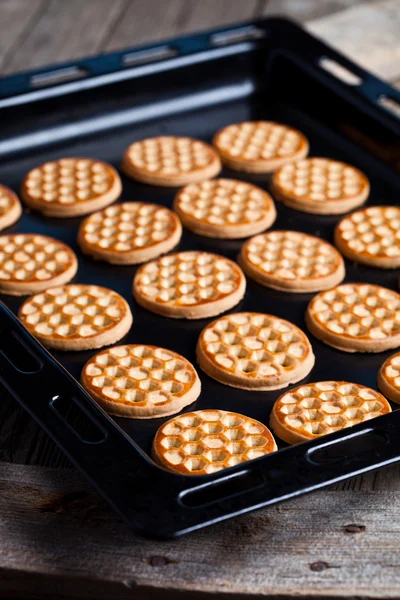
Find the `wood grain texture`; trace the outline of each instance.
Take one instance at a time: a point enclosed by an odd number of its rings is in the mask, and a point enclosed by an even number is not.
[[[307,29],[312,33],[338,49],[360,65],[384,79],[393,80],[400,78],[400,0],[382,0],[350,8],[323,19],[312,20],[307,25]]]
[[[261,13],[265,16],[279,15],[287,17],[303,22],[329,15],[360,4],[373,1],[374,0],[284,0],[268,0],[265,7]]]
[[[69,0],[65,2],[58,0],[46,0],[41,16],[34,27],[27,32],[26,36],[8,59],[3,66],[3,72],[8,73],[33,68],[43,65],[72,59],[96,53],[101,50],[104,37],[112,26],[125,6],[125,0],[83,0]]]
[[[133,46],[139,44],[156,41],[198,30],[216,27],[253,18],[259,6],[258,0],[197,0],[168,0],[166,5],[165,0],[132,0],[129,4],[110,34],[105,44],[105,50],[115,50]]]
[[[45,7],[45,0],[0,0],[0,72],[13,53],[17,51],[25,36],[29,34],[30,30],[34,27],[39,15]]]
[[[65,598],[176,598],[221,598],[276,598],[398,598],[400,583],[398,548],[400,537],[400,510],[397,491],[385,491],[378,494],[363,491],[336,493],[318,493],[201,531],[176,541],[154,542],[137,538],[89,487],[76,471],[0,465],[0,595],[4,596],[11,591],[16,598],[42,598],[52,594]]]

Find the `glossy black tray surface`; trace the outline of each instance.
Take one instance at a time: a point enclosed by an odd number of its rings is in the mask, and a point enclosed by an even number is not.
[[[372,184],[368,204],[399,204],[400,122],[380,104],[383,97],[400,103],[400,94],[288,21],[272,19],[170,41],[154,46],[89,59],[0,80],[0,182],[17,191],[24,174],[39,163],[65,156],[86,156],[106,160],[118,168],[123,151],[133,141],[164,134],[185,135],[210,141],[214,133],[224,125],[245,120],[277,120],[299,128],[310,140],[312,156],[325,156],[347,161],[366,172]],[[0,380],[40,423],[128,522],[145,535],[169,537],[284,499],[399,459],[399,412],[319,440],[282,451],[211,476],[198,478],[174,475],[156,467],[148,457],[153,436],[163,420],[109,419],[76,384],[83,365],[94,352],[53,353],[55,360],[30,337],[3,305],[0,309]],[[51,219],[27,210],[11,231],[45,233],[68,243],[78,253],[79,269],[75,281],[105,285],[122,294],[130,304],[134,317],[133,329],[120,343],[146,343],[171,348],[195,363],[195,348],[198,334],[211,319],[188,322],[159,317],[132,303],[132,282],[136,267],[117,267],[85,257],[77,248],[76,237],[80,219]],[[333,350],[310,336],[317,362],[307,381],[334,379],[353,381],[375,388],[378,369],[390,353],[374,355],[348,354]],[[202,395],[188,410],[214,407],[243,413],[268,424],[270,409],[281,392],[248,392],[224,386],[201,373]],[[290,320],[305,330],[304,312],[312,295],[284,294],[263,287],[248,279],[245,299],[230,312],[249,311],[271,313]],[[278,218],[272,229],[297,229],[331,241],[334,227],[340,217],[318,216],[297,212],[277,203]],[[123,189],[120,201],[141,200],[172,206],[175,190],[137,183],[122,175]],[[178,248],[214,251],[235,260],[243,241],[221,241],[198,236],[185,230]],[[382,271],[346,262],[347,281],[372,282],[397,290],[398,271]],[[321,60],[331,59],[353,72],[360,84],[349,86],[321,67]],[[270,190],[268,177],[240,175],[224,170],[221,175],[244,179]],[[1,296],[5,305],[15,313],[23,299]]]

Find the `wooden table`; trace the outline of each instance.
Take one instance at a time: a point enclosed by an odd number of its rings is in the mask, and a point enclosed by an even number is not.
[[[144,541],[131,533],[29,417],[14,401],[2,393],[0,407],[0,574],[0,597],[26,598],[191,598],[328,598],[400,598],[400,510],[397,493],[400,489],[399,467],[352,479],[334,488],[225,523],[173,542]],[[400,0],[359,1],[350,0],[0,0],[0,72],[5,74],[77,57],[131,46],[183,33],[265,15],[285,14],[304,22],[309,29],[382,77],[400,83]]]

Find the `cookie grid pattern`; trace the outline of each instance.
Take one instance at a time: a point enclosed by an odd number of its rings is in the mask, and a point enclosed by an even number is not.
[[[96,286],[84,285],[68,285],[62,287],[52,288],[43,293],[35,295],[27,300],[20,308],[19,317],[31,332],[38,335],[42,338],[54,338],[66,340],[88,338],[97,335],[113,328],[125,317],[129,309],[119,294],[110,290]]]
[[[379,388],[386,397],[396,403],[400,403],[400,352],[389,357],[382,365],[378,374],[377,382]]]
[[[267,160],[278,158],[289,159],[292,155],[301,150],[305,143],[304,137],[297,131],[282,125],[269,122],[244,122],[246,123],[233,124],[225,128],[216,136],[215,145],[220,151],[235,159],[252,160],[262,159]]]
[[[206,144],[200,141],[182,137],[164,136],[166,137],[151,138],[134,143],[127,149],[124,160],[127,165],[146,172],[151,175],[174,176],[205,168],[211,165],[217,160],[213,150]]]
[[[268,194],[253,185],[234,180],[224,179],[216,179],[186,186],[177,196],[175,201],[176,211],[183,216],[188,216],[212,226],[237,225],[252,223],[259,221],[264,218],[267,213],[273,210],[273,204]]]
[[[322,203],[328,200],[343,200],[359,196],[364,193],[368,185],[366,178],[362,173],[353,167],[343,163],[327,159],[317,158],[309,158],[282,166],[274,175],[274,184],[278,186],[279,191],[302,199],[306,199],[318,203]]]
[[[274,276],[278,279],[283,279],[295,281],[301,279],[319,279],[334,274],[341,262],[338,253],[331,245],[315,237],[293,231],[276,231],[254,237],[245,244],[242,251],[242,255],[245,261],[263,273]]]
[[[220,300],[236,292],[243,280],[243,274],[237,265],[224,257],[208,253],[194,252],[182,252],[160,258],[141,267],[136,276],[134,284],[136,293],[162,305],[193,307]]]
[[[344,284],[333,289],[318,294],[309,304],[308,312],[312,320],[316,321],[322,328],[343,338],[349,338],[355,340],[380,341],[400,333],[400,295],[395,292],[379,286],[368,284]]]
[[[299,371],[306,363],[312,353],[310,345],[307,338],[299,328],[289,322],[274,316],[254,313],[237,313],[220,318],[213,322],[202,331],[199,340],[199,352],[198,356],[201,364],[200,354],[204,354],[216,369],[238,377],[255,389],[266,384],[269,378],[273,381],[269,389],[274,389],[272,385],[280,386],[290,374]]]
[[[0,236],[0,280],[5,281],[28,282],[43,282],[54,278],[67,271],[76,264],[76,258],[72,251],[62,243],[46,236],[26,234],[17,234],[6,236]]]
[[[122,253],[141,250],[164,242],[180,229],[178,219],[169,209],[157,205],[132,202],[109,207],[103,211],[94,214],[88,217],[81,226],[80,237],[91,247]]]
[[[276,418],[284,428],[288,429],[301,438],[308,439],[328,434],[360,423],[387,413],[391,411],[390,406],[382,395],[374,390],[358,384],[334,381],[325,381],[297,387],[282,395],[276,402],[273,409]]]
[[[382,374],[385,378],[387,382],[391,384],[395,388],[397,388],[400,394],[400,353],[397,353],[389,358],[385,363],[384,367],[382,370]]]
[[[0,185],[0,220],[6,216],[15,206],[18,202],[15,197],[13,193],[6,188]]]
[[[97,394],[116,405],[134,405],[133,410],[139,409],[143,412],[148,408],[150,413],[155,407],[158,412],[165,415],[172,406],[176,399],[184,397],[191,390],[198,379],[195,369],[185,358],[171,351],[152,346],[136,345],[127,345],[111,348],[96,355],[85,365],[82,375],[83,384],[90,393],[91,389]]]
[[[24,181],[25,194],[34,201],[67,206],[82,203],[99,198],[111,191],[115,183],[116,174],[108,165],[99,161],[88,159],[65,158],[57,161],[47,163],[30,171]]]
[[[192,475],[200,475],[215,472],[270,453],[277,449],[272,435],[268,429],[261,423],[248,417],[235,413],[219,410],[203,410],[182,415],[167,422],[157,432],[153,448],[153,454],[162,464],[171,470]]]
[[[335,241],[343,253],[353,259],[357,254],[357,259],[367,263],[380,260],[395,261],[394,266],[400,265],[400,208],[388,206],[377,206],[364,209],[356,212],[343,219],[338,225],[335,232]]]

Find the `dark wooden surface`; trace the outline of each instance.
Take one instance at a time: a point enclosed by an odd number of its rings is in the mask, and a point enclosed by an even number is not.
[[[0,528],[0,597],[127,598],[196,598],[211,597],[248,598],[337,597],[400,598],[400,584],[398,559],[399,533],[399,510],[396,499],[400,488],[399,467],[355,478],[336,486],[334,491],[326,491],[219,526],[176,542],[162,544],[138,540],[104,504],[51,441],[5,392],[0,390]],[[0,73],[6,74],[78,57],[132,46],[190,32],[262,16],[281,14],[300,20],[312,31],[382,77],[394,82],[400,79],[400,0],[156,0],[0,0]]]

